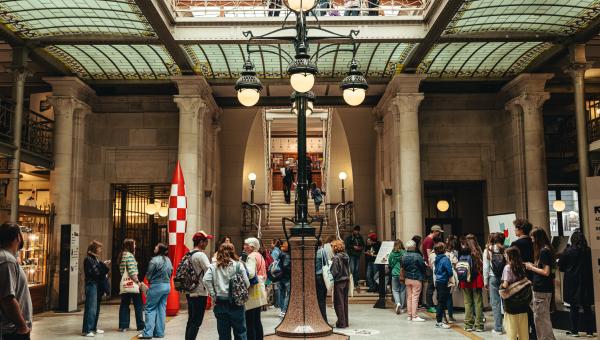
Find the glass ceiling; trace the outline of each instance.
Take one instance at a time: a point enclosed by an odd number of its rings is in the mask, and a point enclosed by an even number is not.
[[[61,61],[73,72],[77,74],[80,78],[94,80],[129,79],[165,79],[171,76],[180,74],[180,70],[170,55],[164,47],[159,45],[54,45],[45,48],[48,52]]]
[[[596,17],[600,14],[600,1],[595,0],[472,0],[467,0],[446,29],[445,34],[494,31],[540,32],[561,35],[570,35],[584,28]]]
[[[430,77],[453,78],[503,78],[515,75],[521,72],[537,57],[553,45],[549,43],[531,42],[472,42],[470,43],[444,43],[434,45],[419,67],[418,72],[425,73]]]
[[[186,45],[185,50],[194,62],[198,72],[210,78],[238,78],[247,54],[247,44],[204,44],[202,45]],[[389,77],[401,68],[406,57],[414,45],[410,43],[358,43],[356,58],[360,65],[360,69],[369,77]],[[250,45],[250,54],[259,78],[286,78],[287,68],[294,55],[294,50],[292,44],[283,44],[279,45]],[[311,53],[318,57],[319,77],[340,77],[347,74],[352,56],[351,45],[329,44],[314,44]],[[277,46],[281,46],[283,52],[279,52]]]
[[[58,35],[95,34],[108,34],[132,36],[155,36],[154,31],[133,0],[0,0],[0,21],[5,24],[13,31],[22,37],[29,38]]]

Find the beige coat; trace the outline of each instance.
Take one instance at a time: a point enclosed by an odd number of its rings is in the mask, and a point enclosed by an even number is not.
[[[265,264],[263,257],[258,252],[250,253],[245,264],[248,271],[248,276],[250,280],[257,276],[259,283],[254,285],[251,285],[248,290],[249,294],[249,298],[245,305],[246,310],[249,310],[261,307],[268,303],[266,290],[264,283],[266,279]]]

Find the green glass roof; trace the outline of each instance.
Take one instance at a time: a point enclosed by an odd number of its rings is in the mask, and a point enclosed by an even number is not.
[[[174,75],[180,74],[180,70],[164,47],[160,45],[55,45],[45,48],[48,52],[64,63],[69,69],[83,79],[98,80],[123,79],[164,79]]]
[[[209,78],[238,78],[247,54],[247,44],[204,44],[202,45],[186,45],[185,50],[194,62],[198,72]],[[360,69],[369,77],[389,77],[399,69],[413,45],[408,43],[363,43],[358,45],[356,58],[360,65]],[[279,45],[250,45],[251,59],[254,63],[256,72],[260,78],[279,78],[286,77],[287,67],[294,55],[294,50],[292,44],[283,44]],[[311,53],[318,56],[317,63],[320,77],[341,77],[347,73],[352,56],[350,45],[328,44],[316,44],[311,46]],[[282,49],[280,53],[278,46]]]
[[[586,27],[594,18],[600,14],[600,1],[596,0],[473,0],[467,0],[446,29],[445,34],[494,31],[503,31],[536,32],[563,35],[569,35]]]
[[[425,73],[431,77],[454,78],[505,78],[520,73],[537,57],[553,45],[549,43],[533,42],[472,42],[470,43],[448,43],[436,44],[429,52],[418,69],[418,73]]]
[[[0,22],[4,23],[13,31],[19,35],[26,38],[61,35],[92,34],[108,34],[132,36],[154,36],[154,31],[133,0],[0,0]]]

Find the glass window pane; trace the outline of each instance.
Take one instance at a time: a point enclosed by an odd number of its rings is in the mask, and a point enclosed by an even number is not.
[[[562,215],[564,235],[569,237],[575,229],[580,228],[579,205],[579,201],[578,192],[573,190],[561,190],[561,199],[566,203],[566,207]]]

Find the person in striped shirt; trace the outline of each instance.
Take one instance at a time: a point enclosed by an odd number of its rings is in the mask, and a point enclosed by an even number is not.
[[[122,293],[119,311],[119,331],[126,332],[130,325],[130,311],[129,307],[132,301],[133,302],[136,320],[136,327],[137,331],[142,331],[145,327],[145,323],[143,317],[143,304],[140,291],[137,293]],[[137,260],[134,257],[136,246],[135,240],[127,238],[123,242],[123,249],[119,256],[119,267],[121,275],[124,275],[127,271],[128,276],[139,285]]]

